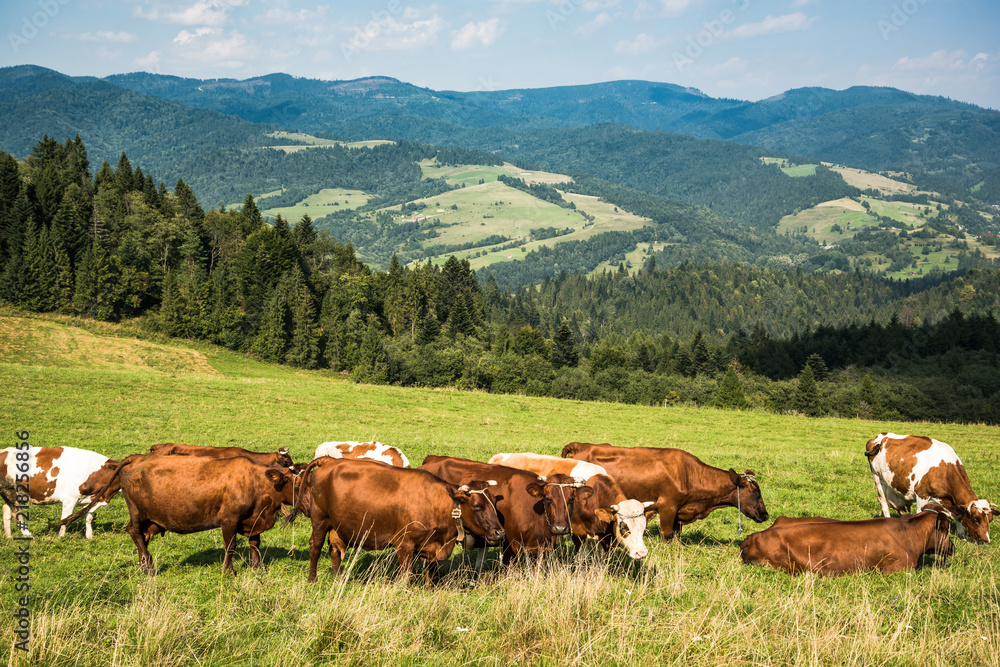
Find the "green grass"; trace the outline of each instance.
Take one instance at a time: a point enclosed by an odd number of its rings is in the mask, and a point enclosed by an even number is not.
[[[484,246],[458,252],[450,252],[431,258],[438,263],[443,263],[453,254],[463,258],[468,257],[474,270],[498,261],[519,261],[526,253],[545,245],[552,246],[561,242],[586,239],[606,231],[639,229],[649,221],[592,196],[564,193],[564,198],[595,218],[589,223],[579,212],[537,199],[525,192],[508,186],[493,179],[480,185],[475,177],[476,184],[417,201],[426,205],[425,209],[400,216],[397,208],[383,209],[394,214],[398,223],[438,219],[442,223],[438,237],[422,242],[423,247],[476,243],[490,236],[501,235],[521,242],[517,248],[493,251],[496,246]],[[572,233],[549,239],[529,242],[531,229],[543,227],[572,228]],[[471,257],[482,250],[489,251],[485,256]],[[479,169],[466,166],[448,169]],[[498,170],[502,168],[482,167],[483,170]]]
[[[292,224],[297,221],[306,214],[315,219],[340,210],[352,210],[365,205],[374,196],[362,191],[339,188],[329,188],[321,190],[307,197],[296,205],[288,207],[279,207],[264,209],[263,213],[270,216],[280,215]],[[266,199],[262,203],[266,205]]]
[[[498,176],[502,174],[522,179],[528,183],[540,183],[555,184],[568,182],[572,180],[570,176],[548,172],[521,169],[509,163],[501,165],[441,165],[434,159],[422,160],[419,164],[425,178],[444,178],[448,184],[456,186],[468,186],[480,184],[480,179],[485,182],[496,181]]]
[[[465,569],[470,561],[457,549],[442,585],[430,591],[397,582],[392,552],[355,553],[351,578],[337,578],[322,570],[318,585],[306,585],[308,520],[263,535],[265,567],[254,573],[246,567],[247,545],[241,540],[236,577],[222,576],[220,531],[156,538],[150,548],[160,573],[153,579],[139,573],[134,545],[123,531],[127,516],[120,497],[96,516],[94,541],[83,540],[81,525],[72,525],[67,539],[55,538],[56,507],[32,509],[31,573],[32,655],[13,655],[10,663],[39,665],[426,664],[956,664],[997,665],[1000,654],[1000,630],[997,546],[959,542],[947,567],[929,566],[911,574],[795,578],[739,563],[736,510],[725,508],[686,528],[680,543],[661,544],[654,520],[646,536],[651,557],[638,568],[614,561],[572,565],[565,549],[539,571],[524,566],[500,573],[492,553],[483,579],[477,582]],[[877,513],[876,497],[863,453],[865,441],[882,430],[932,435],[952,444],[962,457],[978,493],[995,501],[1000,495],[999,429],[985,426],[825,419],[680,407],[670,409],[452,391],[354,385],[341,376],[266,365],[207,344],[146,338],[136,325],[115,326],[0,310],[0,425],[7,434],[27,428],[35,445],[72,445],[119,457],[164,442],[246,446],[265,451],[288,445],[295,460],[308,459],[317,444],[326,440],[375,438],[403,449],[418,464],[429,452],[483,459],[500,450],[557,453],[570,440],[680,447],[717,466],[755,469],[771,516],[782,514],[866,518]],[[152,346],[168,360],[158,365],[139,362]],[[5,612],[0,631],[10,646],[13,618]],[[5,611],[16,608],[11,585],[0,594]],[[765,528],[744,519],[744,530]]]
[[[791,177],[798,177],[811,176],[815,174],[817,165],[813,164],[807,164],[803,165],[798,165],[791,167],[785,167],[781,169],[785,174]]]

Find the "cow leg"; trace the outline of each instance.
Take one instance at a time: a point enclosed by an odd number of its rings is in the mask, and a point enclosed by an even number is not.
[[[886,496],[885,490],[879,475],[873,472],[872,476],[874,481],[881,510],[883,516],[887,518],[890,517],[890,511]]]
[[[680,525],[677,519],[676,509],[671,509],[665,508],[659,510],[659,528],[662,540],[666,542],[670,541],[674,536],[679,538],[680,532]]]
[[[224,573],[235,574],[232,562],[236,544],[237,531],[234,524],[222,526],[222,530],[225,552],[223,564]]]
[[[342,562],[346,554],[347,549],[347,545],[336,530],[331,530],[328,537],[331,561],[331,569],[334,574],[338,574],[341,568]],[[349,567],[348,574],[351,572]],[[358,556],[356,551],[355,556]]]
[[[4,530],[6,537],[11,538],[12,536],[11,524],[12,520],[12,512],[9,505],[5,503],[3,506],[3,524]]]
[[[439,579],[439,564],[433,552],[424,553],[424,559],[425,565],[424,569],[425,581],[425,587],[429,588],[435,585]]]
[[[129,533],[137,547],[140,564],[150,576],[155,575],[152,558],[148,550],[147,545],[146,533],[136,524],[138,523],[133,516],[125,530]]]
[[[400,571],[400,575],[408,584],[412,580],[414,560],[415,560],[415,552],[413,546],[401,546],[396,547],[396,553],[399,564]]]
[[[261,564],[261,556],[260,547],[261,537],[259,533],[258,535],[249,536],[248,540],[250,547],[251,561],[250,565],[252,569],[258,569]]]
[[[483,569],[488,547],[487,545],[484,545],[478,549],[475,566],[475,570],[477,575],[481,574]]]
[[[322,550],[323,544],[330,529],[329,523],[318,519],[318,517],[313,517],[313,531],[309,541],[310,561],[308,580],[309,583],[315,583],[317,579],[317,563]],[[331,548],[331,557],[335,549]]]

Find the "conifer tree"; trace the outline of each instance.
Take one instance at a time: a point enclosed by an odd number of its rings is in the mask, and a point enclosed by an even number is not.
[[[579,361],[579,354],[573,333],[568,324],[564,319],[553,339],[553,344],[550,358],[553,368],[557,369],[563,366],[576,367]]]
[[[799,375],[793,401],[793,406],[797,411],[809,416],[819,416],[822,412],[819,400],[819,396],[814,373],[811,366],[805,365],[803,369]]]
[[[426,345],[435,341],[440,334],[441,328],[436,318],[428,311],[420,321],[416,341],[418,345]]]
[[[736,409],[741,409],[746,407],[747,403],[741,381],[737,372],[734,366],[730,365],[722,379],[719,381],[718,388],[714,404],[718,407]]]
[[[250,348],[252,353],[263,361],[282,362],[288,345],[289,335],[288,331],[289,323],[289,316],[284,296],[280,288],[275,287],[268,297],[261,322]]]
[[[299,280],[297,299],[292,314],[292,330],[290,343],[286,358],[286,362],[292,365],[310,369],[318,368],[320,359],[320,346],[321,332],[317,319],[315,306],[312,294],[303,280]]]
[[[384,384],[388,382],[389,378],[388,356],[382,341],[381,335],[374,322],[369,322],[358,355],[357,363],[352,370],[352,376],[355,381],[376,384]]]
[[[825,381],[829,372],[826,364],[822,356],[817,353],[813,353],[807,358],[805,364],[812,368],[816,381]]]

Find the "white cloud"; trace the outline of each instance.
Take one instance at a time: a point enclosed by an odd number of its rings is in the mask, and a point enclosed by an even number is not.
[[[923,58],[912,58],[905,56],[898,59],[892,69],[904,71],[931,71],[935,72],[954,71],[983,70],[989,63],[989,56],[985,53],[978,53],[969,60],[966,52],[962,48],[952,51],[938,50]]]
[[[498,18],[494,17],[486,21],[470,22],[452,34],[451,47],[456,50],[467,50],[478,46],[487,47],[493,44],[504,30]]]
[[[728,37],[739,38],[749,38],[773,34],[789,32],[806,29],[816,18],[808,18],[802,11],[780,16],[768,16],[760,22],[742,24],[725,33]]]
[[[78,37],[84,41],[107,42],[126,43],[136,41],[137,36],[131,33],[124,32],[100,31],[90,33],[83,33]]]
[[[179,48],[173,55],[183,60],[209,64],[220,67],[229,68],[243,67],[247,61],[255,56],[257,50],[244,35],[234,30],[226,34],[220,28],[202,27],[192,32],[183,29],[172,42]]]
[[[698,3],[700,0],[661,0],[664,15],[671,16],[678,16],[682,14],[690,7]]]
[[[134,59],[134,64],[145,70],[157,70],[161,59],[161,55],[159,51],[154,50],[145,56]]]
[[[231,9],[248,4],[250,0],[199,0],[192,5],[178,9],[168,10],[161,10],[158,5],[147,11],[137,6],[133,11],[134,16],[154,21],[161,21],[183,25],[199,25],[220,26],[226,23]]]
[[[257,17],[258,21],[270,24],[283,23],[303,23],[315,21],[324,17],[328,8],[327,6],[317,5],[314,10],[302,9],[293,12],[285,7],[273,7],[263,14]]]
[[[437,40],[438,34],[449,25],[439,16],[435,14],[427,18],[421,18],[419,12],[407,7],[402,16],[407,21],[401,21],[391,16],[384,17],[380,20],[373,20],[352,29],[353,34],[342,46],[342,51],[348,50],[352,52],[369,51],[413,51],[433,45]]]
[[[656,39],[650,35],[645,33],[641,33],[632,40],[622,40],[617,43],[614,48],[614,53],[622,55],[630,55],[634,56],[647,54],[652,52],[657,48],[658,44]]]
[[[608,13],[602,12],[596,16],[590,21],[576,28],[574,33],[583,37],[588,37],[603,28],[612,24],[614,20]]]
[[[210,35],[221,34],[222,30],[218,28],[202,27],[195,30],[193,33],[182,29],[174,39],[173,43],[184,46],[203,36]]]

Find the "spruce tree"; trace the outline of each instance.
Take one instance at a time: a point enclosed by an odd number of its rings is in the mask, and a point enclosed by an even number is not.
[[[821,355],[817,353],[812,353],[806,360],[805,364],[812,368],[816,381],[822,381],[826,380],[829,371],[827,366]]]
[[[556,334],[553,339],[553,344],[550,358],[553,368],[557,369],[563,366],[576,367],[579,361],[579,352],[577,348],[574,335],[567,322],[563,319]]]
[[[292,313],[292,331],[290,344],[285,361],[291,365],[311,369],[319,367],[321,330],[317,321],[316,310],[312,294],[305,282],[301,280],[298,290],[298,298]]]
[[[819,395],[814,373],[811,366],[806,365],[799,375],[794,397],[793,404],[794,409],[808,416],[819,416],[822,412],[819,400]]]
[[[374,384],[385,384],[389,380],[388,357],[379,331],[374,322],[369,322],[358,355],[357,363],[352,370],[352,376],[355,382],[362,382]]]
[[[275,362],[283,362],[289,339],[288,330],[289,318],[284,296],[279,288],[275,288],[268,297],[261,322],[250,348],[251,352],[261,360]]]
[[[426,345],[435,341],[441,333],[441,327],[435,316],[429,312],[420,320],[417,332],[417,337],[416,341],[418,345]]]
[[[717,393],[714,403],[718,407],[736,409],[743,409],[747,404],[741,381],[735,368],[731,364],[722,379],[719,381]]]

